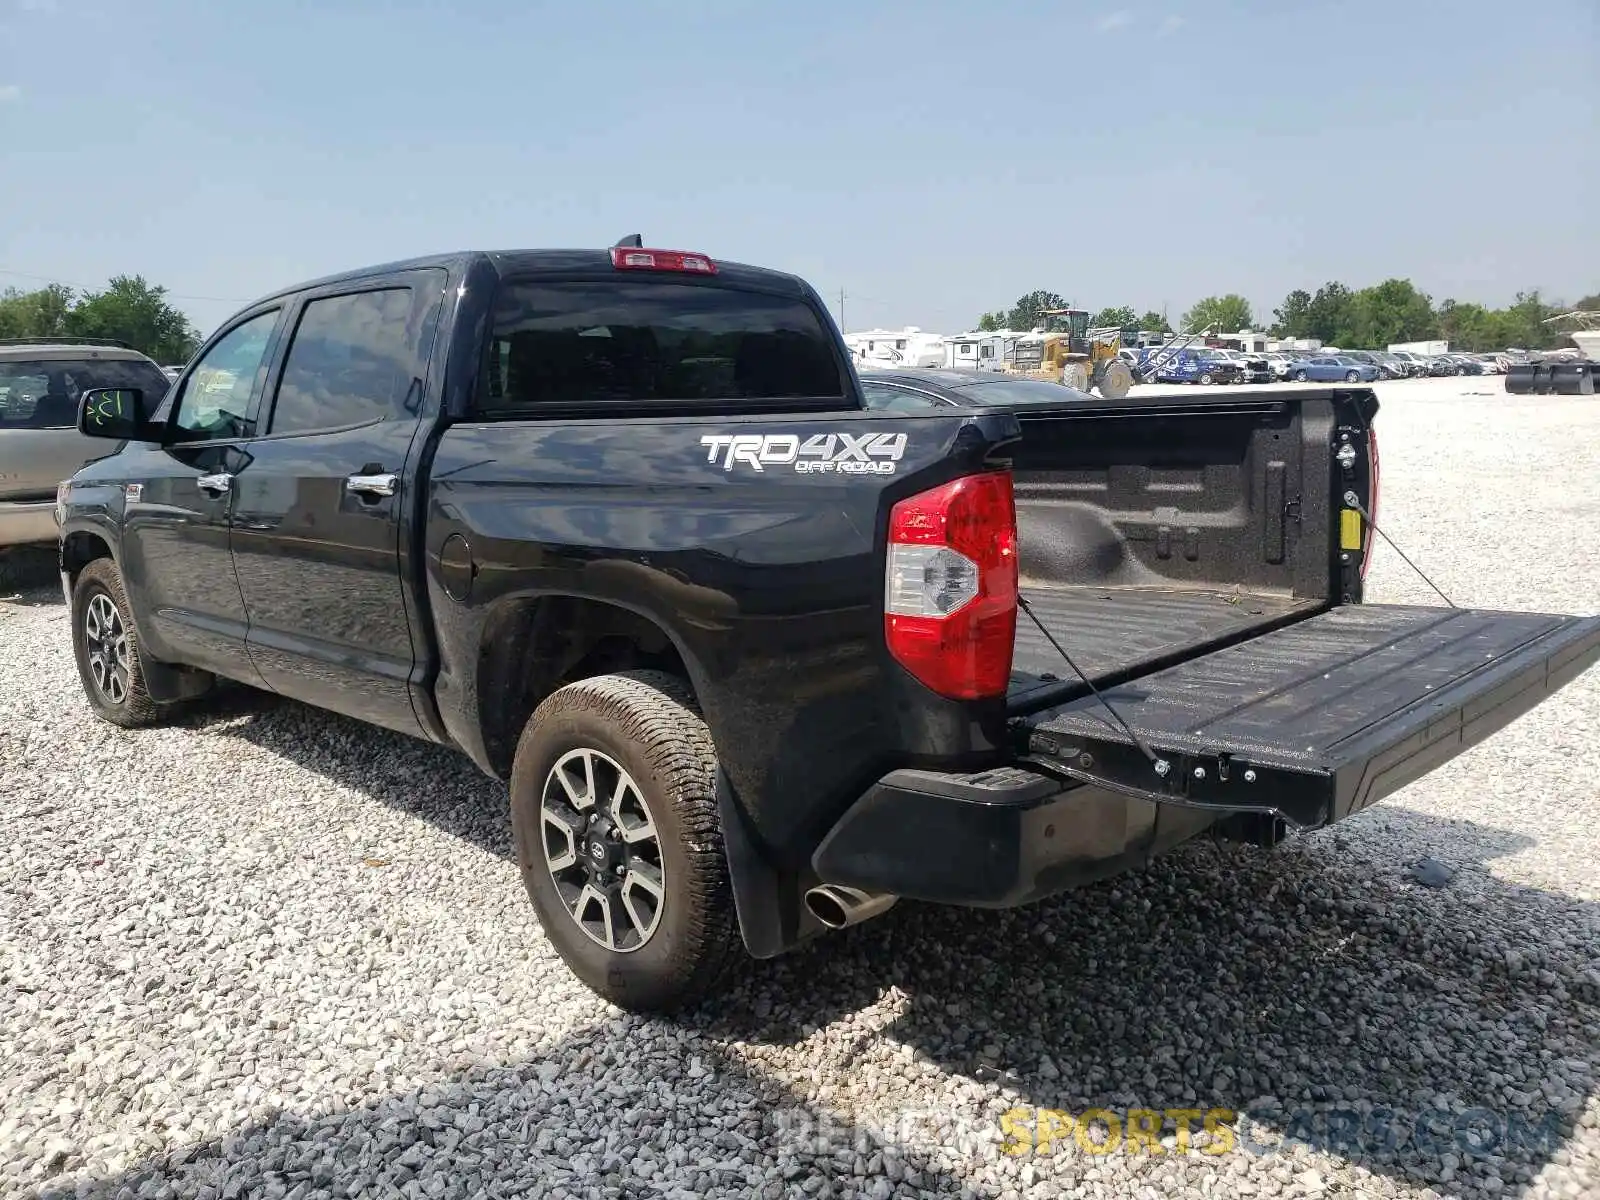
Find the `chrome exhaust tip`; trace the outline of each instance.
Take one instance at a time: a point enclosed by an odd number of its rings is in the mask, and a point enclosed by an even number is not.
[[[804,898],[808,910],[829,929],[840,929],[858,924],[884,913],[896,903],[898,897],[893,894],[868,892],[842,885],[822,884],[807,891]]]

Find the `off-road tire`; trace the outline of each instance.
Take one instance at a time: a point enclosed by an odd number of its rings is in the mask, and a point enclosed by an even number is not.
[[[596,993],[628,1011],[667,1013],[715,993],[743,954],[717,812],[715,748],[688,683],[668,673],[639,670],[588,678],[558,689],[535,710],[518,742],[510,785],[513,832],[522,879],[547,937],[575,975]],[[638,788],[656,828],[665,882],[658,923],[642,945],[627,951],[610,950],[584,932],[558,890],[547,855],[541,804],[546,783],[564,755],[582,748],[600,752],[625,769]]]
[[[112,560],[103,558],[92,561],[80,573],[73,588],[70,616],[74,653],[85,695],[92,710],[104,720],[124,728],[139,728],[158,724],[165,720],[171,707],[156,704],[148,695],[137,636],[129,616],[131,611],[117,567]],[[113,700],[95,680],[91,667],[89,639],[86,627],[87,614],[96,597],[106,596],[119,619],[126,643],[126,684],[120,700]]]

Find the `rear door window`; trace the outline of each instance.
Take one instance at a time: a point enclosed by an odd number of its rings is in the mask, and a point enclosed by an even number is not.
[[[341,428],[408,416],[405,407],[412,380],[413,355],[409,343],[408,320],[413,303],[410,288],[392,288],[316,299],[307,303],[298,321],[284,366],[271,419],[270,434],[282,434]]]
[[[549,410],[660,403],[693,405],[732,401],[845,400],[845,378],[830,335],[806,299],[750,290],[663,281],[607,280],[603,281],[511,281],[502,287],[495,305],[492,336],[477,396],[478,409],[488,415],[526,414]]]

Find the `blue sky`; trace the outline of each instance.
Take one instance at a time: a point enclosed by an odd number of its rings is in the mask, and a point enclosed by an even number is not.
[[[1570,299],[1600,286],[1600,7],[1594,0],[1156,1],[947,3],[727,0],[426,3],[421,0],[282,0],[258,5],[192,0],[0,0],[0,285],[33,286],[33,275],[93,286],[122,271],[165,284],[204,330],[259,293],[329,271],[446,249],[606,245],[635,230],[652,243],[797,271],[836,302],[845,289],[847,326],[914,324],[950,333],[1039,286],[1086,306],[1185,307],[1204,293],[1241,291],[1265,318],[1291,287],[1408,276],[1434,295],[1502,303],[1529,286]]]

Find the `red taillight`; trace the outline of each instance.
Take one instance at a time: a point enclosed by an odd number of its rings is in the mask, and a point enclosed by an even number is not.
[[[1017,534],[1011,473],[1003,471],[966,476],[894,504],[890,520],[885,596],[885,635],[890,654],[922,683],[940,695],[965,701],[1005,694],[1013,657],[1018,595]]]
[[[717,270],[715,263],[705,255],[691,252],[620,247],[610,249],[611,258],[615,268],[625,270],[647,270],[680,272],[702,274],[716,274]]]
[[[1365,542],[1359,576],[1365,581],[1373,556],[1375,536],[1373,525],[1378,515],[1379,493],[1379,452],[1375,428],[1369,423],[1366,430],[1369,465],[1369,482],[1367,506],[1370,519],[1366,522]]]

